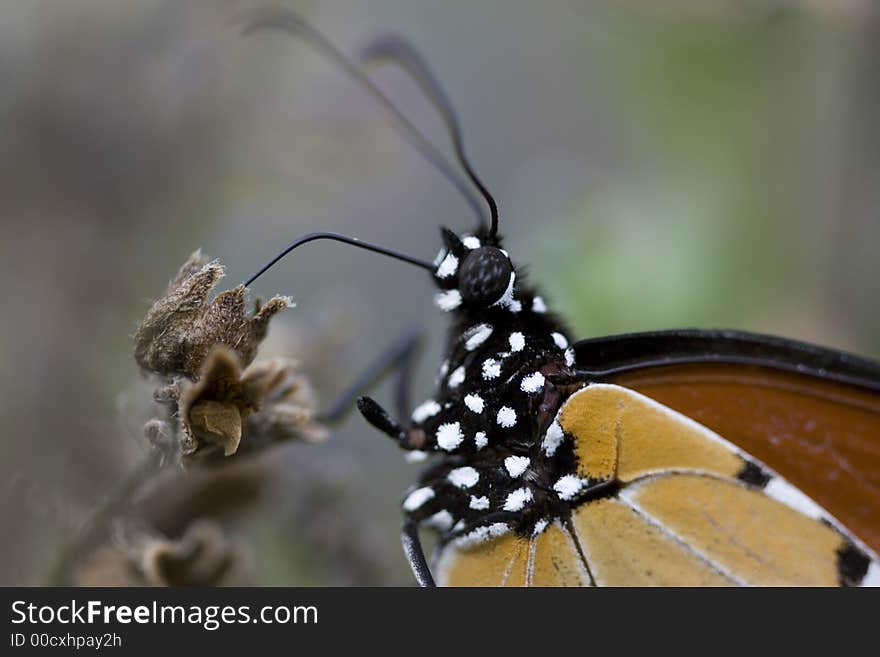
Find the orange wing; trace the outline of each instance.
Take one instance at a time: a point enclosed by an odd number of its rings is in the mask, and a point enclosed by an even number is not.
[[[763,462],[821,505],[876,551],[880,551],[880,395],[856,386],[754,365],[695,363],[642,369],[619,374],[611,379],[615,383],[631,388],[699,422]]]

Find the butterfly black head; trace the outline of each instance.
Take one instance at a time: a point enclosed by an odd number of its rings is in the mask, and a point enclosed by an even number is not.
[[[498,238],[479,232],[475,235],[459,236],[445,227],[442,231],[445,246],[435,261],[434,279],[441,291],[436,298],[437,305],[444,310],[480,311],[494,307],[504,307],[513,301],[513,291],[516,278],[515,269],[506,251],[501,248]]]

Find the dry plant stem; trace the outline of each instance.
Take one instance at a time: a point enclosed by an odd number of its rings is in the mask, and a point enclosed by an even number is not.
[[[131,502],[136,492],[161,469],[163,462],[161,451],[153,449],[135,469],[131,471],[97,511],[86,521],[60,555],[49,575],[47,584],[53,586],[70,586],[74,584],[72,576],[73,570],[79,559],[93,547],[101,537],[101,532],[107,529],[113,519],[121,514]]]

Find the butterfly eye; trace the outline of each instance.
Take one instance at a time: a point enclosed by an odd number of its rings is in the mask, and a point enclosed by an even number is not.
[[[480,247],[470,252],[462,264],[459,274],[459,290],[465,302],[473,305],[488,306],[497,301],[502,297],[508,286],[513,268],[509,259],[500,249],[493,247]]]

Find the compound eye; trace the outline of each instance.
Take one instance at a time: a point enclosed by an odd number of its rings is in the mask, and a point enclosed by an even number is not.
[[[500,299],[507,289],[513,268],[509,259],[500,249],[493,247],[481,247],[471,251],[464,260],[459,271],[459,291],[464,301],[475,305],[488,306]]]

